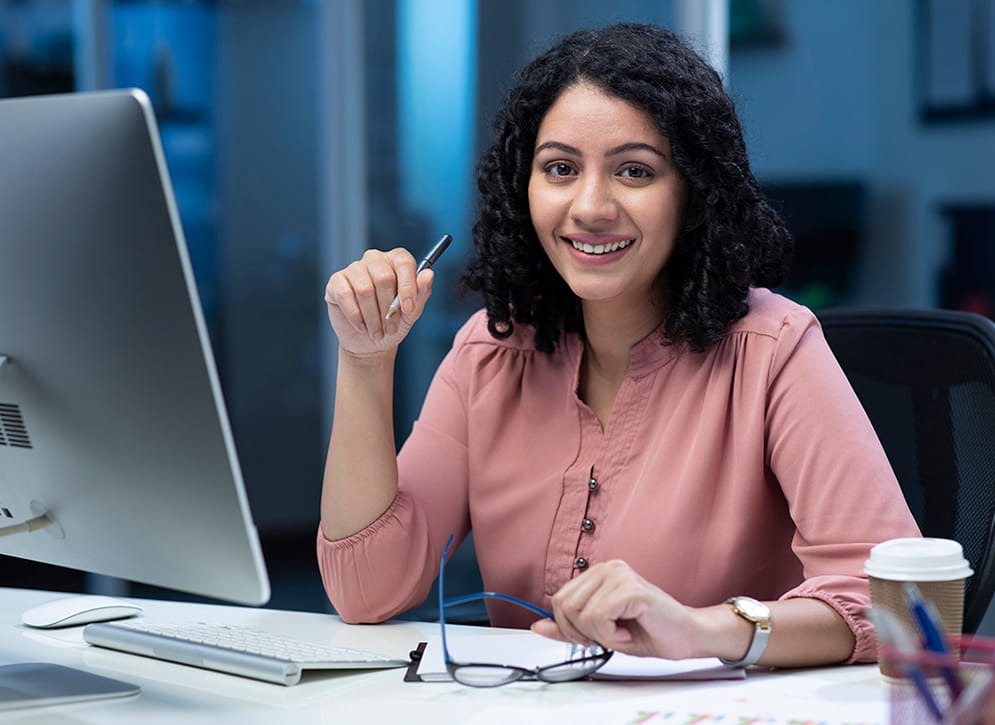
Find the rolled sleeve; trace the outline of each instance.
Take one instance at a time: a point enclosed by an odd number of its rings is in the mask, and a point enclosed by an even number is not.
[[[807,312],[786,318],[779,353],[772,366],[768,428],[769,463],[786,496],[796,529],[791,546],[802,565],[804,582],[784,594],[781,599],[801,597],[820,599],[840,614],[855,635],[855,648],[848,662],[866,662],[876,660],[876,644],[866,611],[870,604],[869,587],[862,568],[872,546],[885,539],[920,535],[885,453],[864,410],[825,341],[816,318]]]

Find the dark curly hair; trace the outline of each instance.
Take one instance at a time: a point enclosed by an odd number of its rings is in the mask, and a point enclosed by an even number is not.
[[[719,75],[673,32],[659,27],[627,23],[573,33],[523,68],[495,121],[493,143],[478,165],[479,211],[473,230],[475,250],[459,288],[483,293],[490,333],[499,339],[511,335],[515,322],[534,326],[536,348],[551,353],[562,331],[577,332],[583,329],[579,301],[549,262],[532,225],[527,197],[535,140],[543,117],[564,90],[585,81],[648,112],[670,143],[674,162],[687,183],[688,197],[681,232],[665,268],[670,303],[663,329],[669,343],[684,342],[697,351],[717,341],[731,324],[748,312],[747,296],[750,286],[777,286],[786,278],[793,241],[779,216],[771,209],[750,169],[740,124]]]

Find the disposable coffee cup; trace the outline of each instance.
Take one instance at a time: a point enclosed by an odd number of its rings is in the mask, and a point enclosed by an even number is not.
[[[947,539],[931,538],[899,538],[883,542],[873,547],[865,564],[865,572],[869,578],[872,606],[889,610],[904,623],[911,635],[918,639],[919,629],[909,609],[903,588],[906,582],[914,583],[925,600],[931,602],[939,616],[941,628],[948,637],[962,634],[965,586],[966,580],[973,572],[959,542]],[[892,677],[900,676],[901,672],[895,663],[879,655],[879,666],[882,673]]]

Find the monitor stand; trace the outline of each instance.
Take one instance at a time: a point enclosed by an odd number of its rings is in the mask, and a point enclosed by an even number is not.
[[[132,696],[141,693],[141,688],[135,685],[60,665],[44,663],[19,663],[0,666],[0,713],[10,710]]]
[[[0,665],[0,713],[10,710],[132,696],[141,693],[141,688],[136,685],[56,664],[31,662]],[[36,516],[22,524],[0,528],[0,536],[21,533],[27,533],[50,526],[54,521],[46,515],[43,507],[33,501],[32,509]]]

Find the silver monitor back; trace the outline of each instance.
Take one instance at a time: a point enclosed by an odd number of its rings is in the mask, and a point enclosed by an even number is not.
[[[249,507],[189,259],[150,101],[142,91],[124,90],[0,100],[0,356],[8,359],[0,368],[0,534],[45,512],[55,524],[38,531],[0,536],[0,553],[246,604],[263,604],[269,599],[269,582]]]

